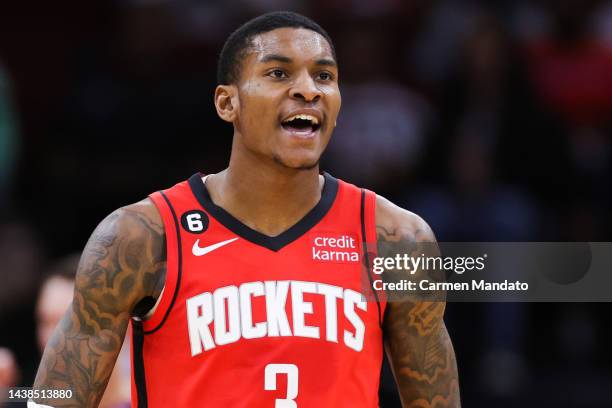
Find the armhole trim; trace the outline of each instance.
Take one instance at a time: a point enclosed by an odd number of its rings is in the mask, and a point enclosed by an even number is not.
[[[160,213],[164,226],[166,237],[166,278],[159,302],[152,315],[146,320],[142,321],[143,335],[151,334],[160,329],[166,320],[176,300],[179,290],[182,271],[182,264],[181,241],[179,225],[175,210],[163,190],[149,195],[156,206]]]
[[[382,328],[384,308],[385,304],[381,302],[378,291],[373,289],[373,279],[371,267],[371,261],[370,256],[377,257],[375,215],[376,195],[372,192],[365,189],[361,189],[361,196],[360,215],[362,238],[364,249],[365,262],[370,285],[375,298],[378,311],[378,316],[379,324]]]
[[[132,363],[132,406],[139,408],[148,408],[148,400],[146,380],[143,352],[144,339],[142,322],[132,320],[132,340],[131,345]]]

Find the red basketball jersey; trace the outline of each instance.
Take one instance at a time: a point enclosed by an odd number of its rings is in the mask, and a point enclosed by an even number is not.
[[[320,201],[302,220],[278,236],[269,237],[246,226],[211,200],[201,174],[196,174],[188,180],[150,196],[161,214],[167,240],[167,273],[165,287],[153,315],[145,321],[133,321],[132,407],[196,407],[378,407],[379,378],[383,354],[381,322],[385,304],[363,295],[369,286],[366,265],[371,255],[364,254],[363,243],[375,241],[375,195],[326,174]]]

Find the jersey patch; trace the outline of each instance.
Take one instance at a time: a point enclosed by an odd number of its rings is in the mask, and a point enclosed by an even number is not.
[[[209,223],[209,217],[204,211],[200,210],[192,210],[186,212],[182,214],[181,219],[181,224],[184,230],[196,234],[200,234],[204,232],[208,229]]]

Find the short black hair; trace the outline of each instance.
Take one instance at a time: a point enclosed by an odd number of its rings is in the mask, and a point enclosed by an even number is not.
[[[334,59],[336,59],[335,49],[331,39],[327,32],[314,21],[302,15],[293,12],[285,11],[279,11],[275,12],[267,13],[250,20],[241,26],[230,35],[226,41],[220,53],[217,70],[217,78],[218,84],[225,85],[236,83],[239,79],[243,60],[250,48],[253,37],[259,34],[268,32],[276,29],[289,27],[296,28],[304,28],[316,32],[325,38],[330,46]]]

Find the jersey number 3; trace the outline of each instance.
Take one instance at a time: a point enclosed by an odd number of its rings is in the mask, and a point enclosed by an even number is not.
[[[287,374],[287,394],[285,399],[275,399],[275,408],[297,408],[297,404],[294,400],[298,394],[298,367],[293,364],[268,364],[265,368],[265,378],[264,389],[268,391],[277,389],[276,379],[278,374]]]

